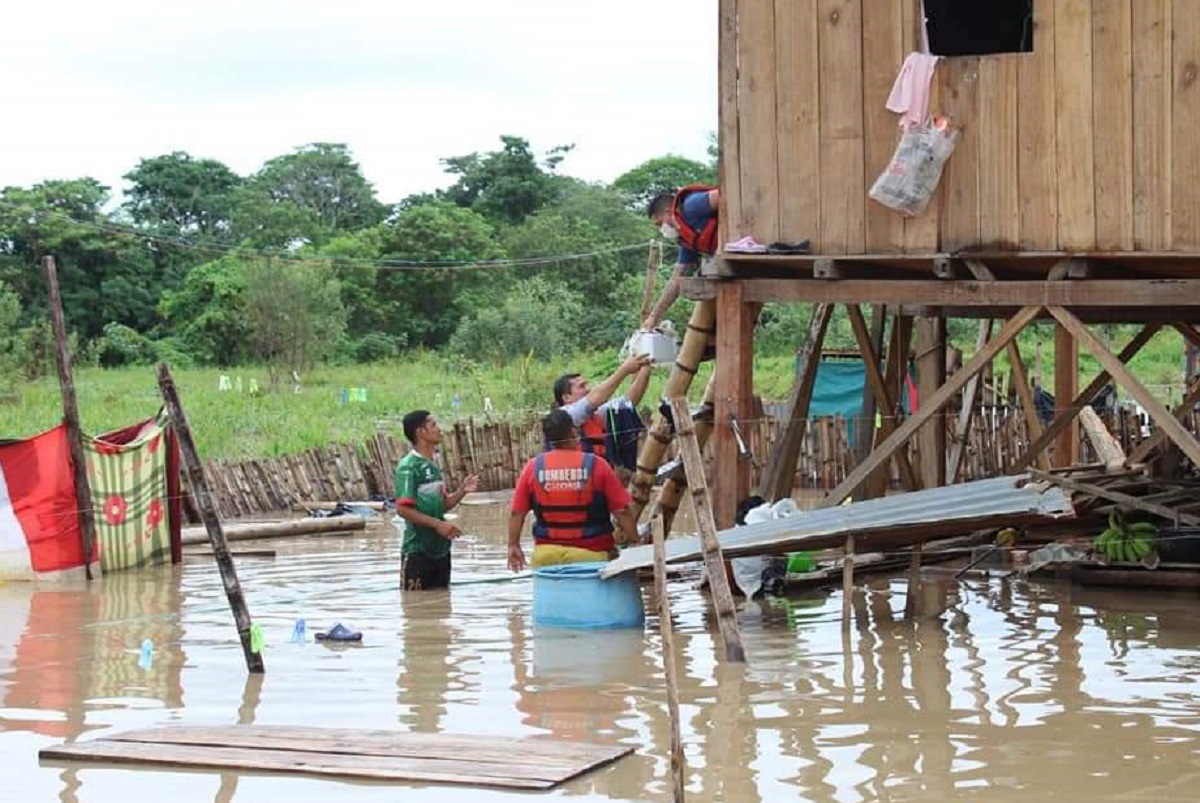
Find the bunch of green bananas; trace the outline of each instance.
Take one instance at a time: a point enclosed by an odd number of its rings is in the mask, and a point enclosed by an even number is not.
[[[1101,554],[1110,561],[1133,562],[1141,561],[1151,552],[1158,528],[1150,522],[1127,523],[1119,513],[1115,512],[1109,518],[1109,527],[1096,537],[1093,545],[1096,552]]]

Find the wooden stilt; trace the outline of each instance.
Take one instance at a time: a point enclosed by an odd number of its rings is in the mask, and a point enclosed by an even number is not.
[[[846,536],[843,559],[843,598],[842,617],[843,627],[848,627],[852,619],[855,543],[854,534]]]
[[[753,392],[753,336],[754,318],[751,314],[751,306],[744,302],[741,281],[720,283],[716,302],[717,306],[714,412],[711,452],[714,464],[721,468],[713,474],[712,491],[713,516],[718,528],[725,528],[734,526],[738,503],[749,495],[750,462],[742,452],[732,425],[732,421],[748,422]]]
[[[923,543],[913,546],[910,561],[908,580],[908,586],[905,601],[905,618],[911,618],[916,614],[917,596],[920,586],[920,573],[922,561]]]
[[[91,565],[95,556],[95,523],[94,508],[83,445],[82,434],[74,386],[68,339],[57,278],[56,264],[53,256],[45,256],[43,262],[49,293],[51,320],[55,344],[56,363],[75,490],[75,498],[81,541],[81,552],[86,579],[92,580]]]
[[[694,428],[685,399],[676,397],[669,400],[676,424],[680,450],[683,459],[704,553],[704,563],[721,634],[724,643],[727,661],[743,662],[745,658],[736,617],[736,610],[717,533],[706,483],[702,458],[696,441]]]
[[[1120,360],[1110,352],[1098,338],[1090,332],[1082,322],[1065,308],[1052,306],[1047,309],[1077,341],[1086,348],[1131,396],[1145,409],[1155,423],[1176,446],[1196,465],[1200,466],[1200,443],[1144,386]]]
[[[262,654],[254,651],[251,644],[251,619],[221,523],[212,501],[199,456],[169,368],[166,363],[159,363],[157,370],[158,382],[171,422],[178,437],[183,466],[191,493],[209,535],[213,552],[241,641],[247,667],[250,672],[265,672]]]
[[[854,449],[855,463],[860,462],[869,454],[874,442],[876,416],[888,408],[879,402],[876,390],[867,382],[863,389],[862,412],[854,431]],[[864,364],[872,364],[882,386],[881,368],[879,363],[883,353],[883,338],[887,313],[885,305],[871,305],[871,326],[866,332],[867,336],[860,341],[860,352],[862,352],[862,343],[866,342],[870,347],[871,360],[863,353]],[[870,498],[870,483],[859,490],[864,494],[861,498]],[[851,305],[857,310],[859,305]],[[862,329],[866,330],[865,321]]]
[[[1057,412],[1069,411],[1070,400],[1074,398],[1078,391],[1079,355],[1079,344],[1066,327],[1056,327],[1055,344],[1054,392],[1056,400]],[[1073,419],[1059,435],[1055,444],[1053,462],[1056,467],[1066,467],[1078,463],[1079,431],[1077,422]]]
[[[773,447],[759,483],[758,494],[771,503],[792,496],[796,466],[807,427],[808,412],[825,336],[834,308],[833,304],[817,304],[814,308],[807,338],[798,355],[797,374],[785,407],[784,430]]]
[[[918,318],[916,322],[917,378],[919,405],[923,407],[932,394],[946,382],[946,324],[944,318],[932,318]],[[921,480],[924,487],[933,488],[945,485],[946,451],[946,433],[944,423],[936,413],[917,433]]]
[[[888,433],[894,430],[901,422],[902,407],[899,402],[906,394],[906,384],[913,329],[913,319],[910,315],[898,314],[894,317],[884,380],[890,404],[883,414],[884,423],[889,424]],[[866,483],[869,489],[867,498],[877,498],[885,496],[891,484],[892,479],[888,464],[884,463],[869,475]],[[888,435],[881,430],[877,435],[876,443],[882,442]],[[903,450],[904,456],[908,459],[908,450]]]
[[[655,562],[654,575],[667,694],[668,709],[671,731],[670,743],[673,798],[676,803],[684,802],[685,764],[679,718],[677,666],[669,597],[667,587],[664,523],[659,516],[651,520],[652,536]]]

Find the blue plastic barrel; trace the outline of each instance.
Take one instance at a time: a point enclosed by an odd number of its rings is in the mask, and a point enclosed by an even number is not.
[[[545,567],[534,570],[534,590],[533,621],[536,626],[578,629],[610,629],[642,627],[645,615],[641,590],[634,572],[627,572],[605,581],[598,576],[604,562],[591,562]]]

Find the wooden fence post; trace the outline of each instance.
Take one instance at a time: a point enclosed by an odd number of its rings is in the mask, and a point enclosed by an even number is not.
[[[667,582],[665,548],[665,526],[661,516],[654,516],[651,521],[652,536],[655,562],[654,575],[660,629],[671,733],[670,739],[672,783],[675,803],[682,803],[684,798],[685,765],[679,719],[677,666]]]
[[[178,436],[183,467],[188,478],[188,484],[210,539],[213,552],[241,641],[248,670],[253,673],[265,672],[262,654],[253,650],[251,642],[251,620],[219,517],[214,507],[196,448],[169,368],[166,363],[159,363],[157,370],[158,382],[169,416]]]
[[[82,434],[74,388],[69,347],[57,277],[55,258],[47,255],[42,259],[48,286],[52,328],[55,341],[55,355],[69,449],[72,463],[76,505],[81,537],[81,545],[85,575],[88,580],[92,579],[91,565],[95,552],[95,515],[82,439]]]

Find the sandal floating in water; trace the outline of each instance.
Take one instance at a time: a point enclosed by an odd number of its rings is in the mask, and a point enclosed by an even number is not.
[[[314,637],[319,641],[356,642],[362,641],[362,636],[361,632],[353,631],[338,623],[328,631],[323,633],[317,633]]]

